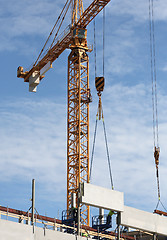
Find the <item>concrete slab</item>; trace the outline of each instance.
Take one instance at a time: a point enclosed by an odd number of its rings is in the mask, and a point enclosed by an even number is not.
[[[121,225],[137,229],[143,230],[149,232],[167,236],[167,217],[162,216],[144,211],[133,208],[126,206],[124,206],[124,212],[121,212]]]
[[[122,192],[120,192],[101,187],[86,183],[83,183],[82,187],[80,188],[83,188],[83,193],[81,198],[81,202],[88,205],[100,208],[102,208],[110,210],[114,210],[120,212],[122,212],[124,209],[124,196]]]

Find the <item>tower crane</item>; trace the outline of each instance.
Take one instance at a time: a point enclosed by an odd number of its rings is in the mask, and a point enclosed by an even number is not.
[[[89,104],[91,100],[91,96],[89,86],[89,60],[87,52],[92,50],[88,47],[87,40],[87,26],[95,17],[111,0],[95,0],[89,5],[85,11],[83,9],[83,0],[67,0],[65,5],[41,52],[36,61],[30,69],[26,71],[24,71],[23,67],[18,67],[17,72],[17,77],[24,79],[24,82],[29,82],[29,91],[36,92],[37,85],[40,83],[41,79],[45,77],[45,73],[52,67],[52,63],[58,58],[65,49],[69,48],[71,51],[68,57],[68,102],[67,125],[67,211],[72,207],[72,194],[77,194],[79,188],[79,184],[85,182],[89,182]],[[69,6],[72,6],[71,24],[68,27],[62,36],[58,38],[58,32],[61,26],[65,16],[68,10]],[[81,223],[85,225],[89,225],[89,206],[85,205],[81,205]],[[58,29],[55,35],[52,43],[48,49],[46,49],[46,45],[55,28],[57,23]],[[76,197],[76,207],[79,204]]]

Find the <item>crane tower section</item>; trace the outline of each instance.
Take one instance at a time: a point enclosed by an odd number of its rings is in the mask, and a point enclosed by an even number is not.
[[[67,209],[72,207],[71,197],[71,193],[77,193],[79,187],[79,183],[85,182],[89,182],[89,101],[88,97],[89,85],[89,60],[87,55],[84,49],[77,48],[73,50],[70,54],[68,60],[68,123],[68,127],[67,160]],[[89,211],[88,206],[86,207],[81,206],[81,210],[82,222],[89,225]]]
[[[58,58],[65,49],[70,48],[71,52],[68,58],[68,98],[67,141],[67,210],[71,210],[73,206],[72,196],[77,193],[80,183],[89,182],[89,104],[91,100],[89,85],[89,59],[87,53],[90,50],[87,45],[87,32],[86,28],[89,24],[98,14],[111,0],[95,0],[89,5],[85,11],[83,9],[83,0],[67,0],[65,5],[61,13],[37,59],[30,69],[24,71],[23,67],[19,66],[17,70],[17,77],[24,78],[24,82],[29,82],[29,90],[35,93],[37,87],[41,80],[45,77],[45,73],[52,67],[52,63]],[[71,24],[64,30],[63,35],[58,36],[59,30],[61,26],[68,9],[72,3],[72,7]],[[80,205],[76,197],[76,206],[81,208],[81,223],[85,225],[89,225],[89,207],[85,205]],[[54,31],[56,25],[58,27],[53,41],[49,48],[45,47]]]
[[[83,11],[83,1],[81,0],[75,0],[73,1],[72,2],[72,25],[73,27],[75,23],[76,24],[78,20],[82,17]]]
[[[79,188],[79,183],[89,182],[89,105],[90,101],[89,76],[89,59],[87,53],[88,50],[86,36],[88,31],[84,28],[82,28],[75,26],[73,32],[73,41],[71,45],[71,52],[68,58],[68,101],[67,136],[67,211],[72,207],[72,192],[77,196],[77,192]],[[89,225],[89,206],[83,205],[79,207],[81,207],[81,222],[85,225]],[[76,199],[76,207],[78,204],[77,197]]]

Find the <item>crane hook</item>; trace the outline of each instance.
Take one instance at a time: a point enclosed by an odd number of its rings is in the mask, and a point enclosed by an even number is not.
[[[154,154],[155,162],[157,168],[159,164],[159,159],[160,147],[155,147]]]
[[[98,114],[98,118],[100,121],[102,117],[103,119],[102,112],[102,106],[101,97],[104,87],[104,82],[105,84],[104,79],[104,77],[96,77],[95,80],[95,84],[97,92],[97,94],[99,98],[98,108],[98,112],[97,116]]]

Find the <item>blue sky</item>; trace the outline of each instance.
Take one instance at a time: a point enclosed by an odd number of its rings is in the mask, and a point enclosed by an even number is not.
[[[1,73],[0,108],[0,205],[18,209],[27,210],[31,204],[29,200],[31,196],[31,179],[36,178],[36,207],[40,214],[46,214],[53,217],[60,215],[61,211],[66,208],[66,131],[67,75],[67,58],[70,51],[66,50],[53,65],[53,69],[49,71],[39,85],[36,93],[28,93],[28,84],[21,79],[17,79],[16,72],[18,66],[29,67],[36,58],[43,45],[63,6],[64,1],[38,0],[23,1],[13,0],[6,1],[0,0],[0,51]],[[126,205],[153,212],[157,202],[155,170],[153,155],[152,114],[151,95],[148,10],[148,0],[112,0],[106,8],[105,63],[105,77],[106,83],[102,98],[110,152],[115,190],[124,191]],[[166,159],[167,153],[166,143],[167,139],[167,84],[166,80],[167,68],[167,54],[166,45],[167,33],[166,29],[167,19],[167,2],[163,0],[156,0],[155,5],[155,22],[156,50],[158,93],[159,133],[161,151],[160,156],[160,171],[161,197],[163,204],[167,207],[167,189],[166,185],[167,165]],[[93,184],[110,187],[109,175],[104,141],[101,123],[99,121],[92,179]],[[90,149],[92,149],[92,142],[97,105],[98,101],[94,84],[94,53],[89,53],[90,61],[90,85],[94,102],[90,104]],[[102,13],[96,19],[97,59],[97,74],[102,75]],[[93,22],[88,28],[88,42],[93,45]],[[83,3],[87,6],[91,1],[87,0]],[[67,18],[65,25],[70,24]]]

